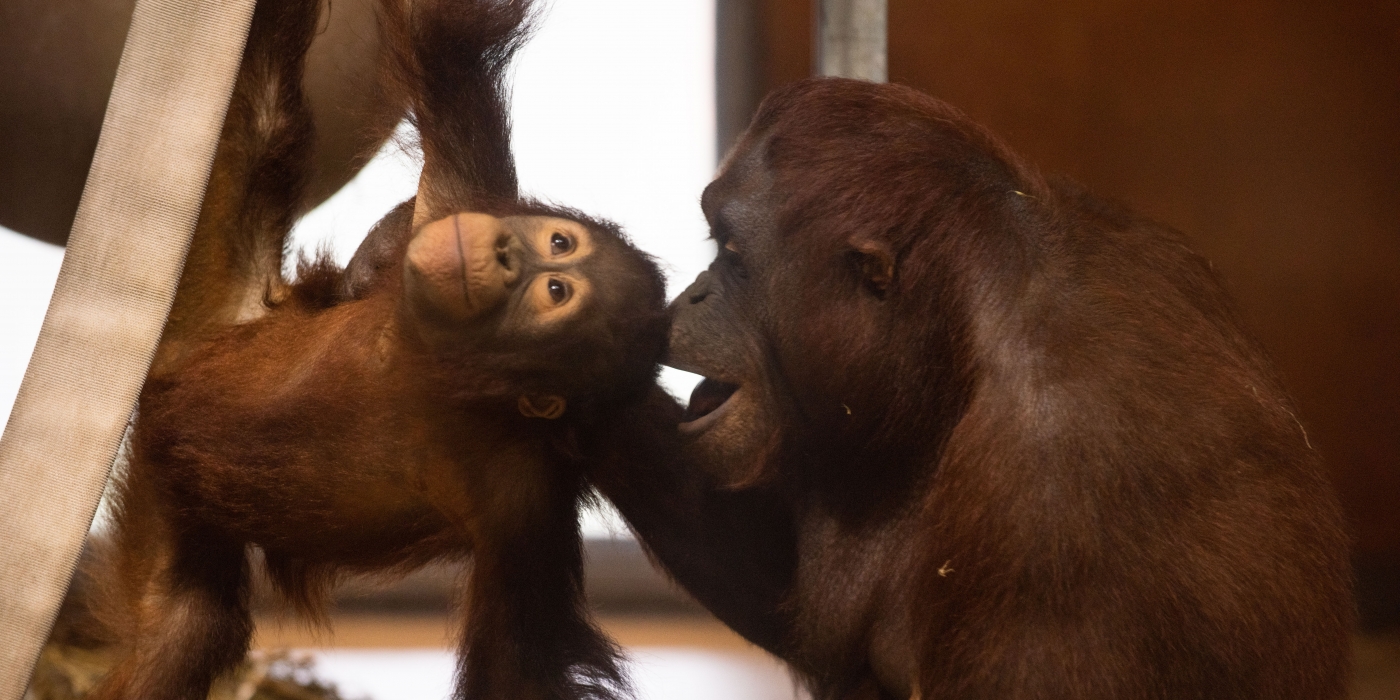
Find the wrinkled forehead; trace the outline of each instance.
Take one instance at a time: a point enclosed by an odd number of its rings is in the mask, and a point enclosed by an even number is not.
[[[773,188],[775,174],[768,161],[767,152],[767,139],[755,137],[743,139],[728,155],[715,178],[702,192],[701,201],[702,211],[713,224],[715,218],[724,214],[726,208],[740,206],[747,201],[765,197]]]
[[[741,182],[765,169],[768,163],[771,130],[748,130],[726,155],[719,167],[714,182]]]

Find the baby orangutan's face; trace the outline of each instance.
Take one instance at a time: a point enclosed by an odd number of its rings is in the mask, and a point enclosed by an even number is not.
[[[608,335],[592,327],[609,312],[607,300],[608,274],[619,269],[618,250],[598,238],[601,234],[574,220],[548,216],[495,216],[479,213],[460,213],[423,225],[409,244],[404,261],[404,301],[409,317],[424,340],[434,347],[511,352],[517,359],[538,356],[543,361],[564,336],[594,338],[608,343]],[[520,412],[531,417],[557,418],[564,413],[564,397],[547,392],[520,396]]]
[[[561,218],[537,216],[497,217],[479,213],[461,213],[424,225],[410,242],[405,259],[404,277],[406,298],[416,317],[431,324],[445,324],[467,339],[485,334],[532,335],[547,334],[587,309],[593,288],[581,265],[597,251],[592,232],[581,223]]]

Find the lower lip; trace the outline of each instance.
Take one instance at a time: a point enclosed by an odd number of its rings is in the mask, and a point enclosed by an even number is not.
[[[677,428],[682,434],[694,435],[704,431],[719,420],[723,415],[727,413],[735,402],[735,398],[743,391],[742,385],[719,406],[709,413],[692,421],[680,423]]]

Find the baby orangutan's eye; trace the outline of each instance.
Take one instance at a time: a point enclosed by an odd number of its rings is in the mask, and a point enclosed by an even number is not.
[[[562,255],[571,252],[574,248],[574,242],[571,238],[560,232],[554,232],[550,238],[550,253],[553,255]]]
[[[590,288],[587,278],[576,278],[562,272],[548,272],[535,277],[528,286],[527,303],[530,311],[542,323],[556,323],[573,316],[579,309],[579,302],[588,292]]]
[[[547,283],[547,288],[550,298],[556,305],[563,304],[570,297],[571,289],[566,281],[556,278],[550,278]],[[559,234],[554,235],[559,237]]]

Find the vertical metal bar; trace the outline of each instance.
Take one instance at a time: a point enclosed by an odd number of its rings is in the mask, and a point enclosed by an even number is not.
[[[722,159],[748,125],[764,95],[765,79],[764,33],[767,28],[763,21],[762,5],[756,0],[716,0],[716,85],[717,159]]]
[[[887,81],[887,0],[814,0],[816,21],[814,49],[817,75],[854,78],[880,82]]]

